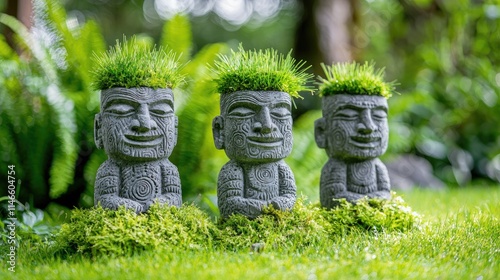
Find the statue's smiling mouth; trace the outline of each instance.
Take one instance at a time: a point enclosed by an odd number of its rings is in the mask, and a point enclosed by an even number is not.
[[[380,145],[381,139],[381,137],[365,136],[353,136],[349,137],[351,138],[353,145],[354,145],[361,148],[374,148]]]
[[[252,144],[265,147],[275,147],[283,145],[283,140],[282,138],[270,137],[248,137],[247,140],[250,144]]]
[[[162,135],[141,135],[125,134],[126,142],[134,146],[155,146],[161,143],[162,139]]]

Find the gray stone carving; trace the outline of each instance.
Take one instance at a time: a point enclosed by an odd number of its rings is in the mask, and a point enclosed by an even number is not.
[[[174,113],[174,103],[173,94],[170,89],[132,88],[128,89],[117,87],[101,91],[101,112],[95,116],[94,136],[97,147],[105,150],[108,158],[99,168],[96,176],[94,196],[95,205],[100,204],[103,208],[116,209],[122,205],[139,213],[147,211],[152,203],[157,202],[179,207],[182,203],[180,179],[177,168],[168,159],[172,152],[177,140],[177,128],[178,120]]]
[[[241,214],[254,219],[261,214],[263,207],[271,205],[275,208],[281,210],[288,210],[294,207],[296,196],[296,189],[294,176],[288,165],[282,160],[290,154],[293,145],[291,107],[291,98],[288,93],[271,91],[240,91],[222,95],[220,103],[221,115],[214,118],[212,127],[215,145],[218,149],[224,149],[230,161],[223,166],[219,174],[217,191],[219,208],[222,217],[226,218],[232,214]]]
[[[320,181],[320,203],[327,208],[331,208],[337,206],[333,199],[345,198],[352,203],[365,196],[372,198],[376,197],[386,199],[390,198],[390,182],[386,167],[377,157],[381,155],[386,151],[388,142],[387,106],[387,100],[381,96],[336,94],[329,96],[324,96],[322,100],[323,118],[318,119],[315,123],[315,139],[318,146],[325,149],[329,158],[322,170]]]

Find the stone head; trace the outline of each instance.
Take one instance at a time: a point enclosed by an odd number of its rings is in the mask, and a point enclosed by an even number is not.
[[[388,129],[387,116],[388,106],[386,98],[382,96],[370,95],[360,95],[337,94],[323,97],[323,117],[315,122],[315,138],[319,147],[325,149],[329,157],[334,158],[338,158],[349,161],[355,161],[364,160],[377,157],[385,153],[388,143]]]
[[[168,158],[172,152],[177,140],[177,128],[178,120],[174,113],[174,105],[173,92],[169,89],[155,89],[143,87],[133,88],[126,88],[116,87],[101,91],[101,112],[95,116],[94,135],[97,148],[103,148],[108,156],[113,159],[135,161],[147,161]]]
[[[292,131],[291,98],[289,94],[284,92],[270,91],[239,91],[227,94],[222,94],[220,103],[221,115],[216,117],[213,121],[213,133],[215,144],[218,149],[224,149],[229,158],[238,162],[261,163],[277,161],[288,156],[292,150],[293,140]]]

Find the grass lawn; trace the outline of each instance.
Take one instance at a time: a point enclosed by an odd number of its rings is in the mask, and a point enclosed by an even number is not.
[[[80,256],[64,259],[31,250],[22,244],[19,249],[15,273],[9,272],[6,262],[1,265],[0,279],[499,279],[500,271],[500,188],[472,188],[443,191],[417,190],[410,192],[400,193],[412,208],[423,216],[425,222],[421,228],[402,233],[398,232],[354,232],[339,236],[335,236],[319,244],[300,251],[265,248],[263,252],[257,253],[250,250],[226,251],[211,249],[195,249],[184,252],[177,250],[150,251],[127,257],[113,257],[109,256],[88,258]]]

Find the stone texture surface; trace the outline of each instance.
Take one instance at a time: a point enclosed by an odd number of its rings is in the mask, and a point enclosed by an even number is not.
[[[390,182],[386,167],[377,157],[386,152],[388,141],[388,134],[387,113],[388,107],[386,99],[380,96],[356,95],[339,94],[323,97],[323,117],[315,122],[315,140],[319,147],[325,149],[329,159],[322,170],[320,182],[320,200],[323,207],[330,208],[335,206],[333,199],[345,198],[349,201],[354,202],[363,197],[376,197],[386,199],[390,198]]]
[[[103,208],[116,209],[122,205],[139,213],[147,211],[150,205],[156,201],[170,205],[178,206],[182,204],[180,179],[177,168],[168,159],[172,152],[177,140],[177,126],[178,120],[174,113],[173,92],[169,89],[133,88],[112,88],[101,92],[101,112],[95,116],[94,134],[97,147],[105,150],[108,158],[99,168],[96,176],[94,196],[95,205],[100,204]]]
[[[293,173],[283,159],[289,155],[293,146],[291,107],[291,98],[288,93],[268,91],[240,91],[221,95],[221,115],[216,117],[213,121],[213,132],[215,145],[219,149],[224,149],[230,161],[223,166],[219,174],[217,187],[218,205],[222,217],[227,217],[236,213],[244,215],[250,218],[254,218],[261,214],[263,207],[270,205],[277,209],[284,210],[290,209],[294,206],[296,198],[296,188]]]

